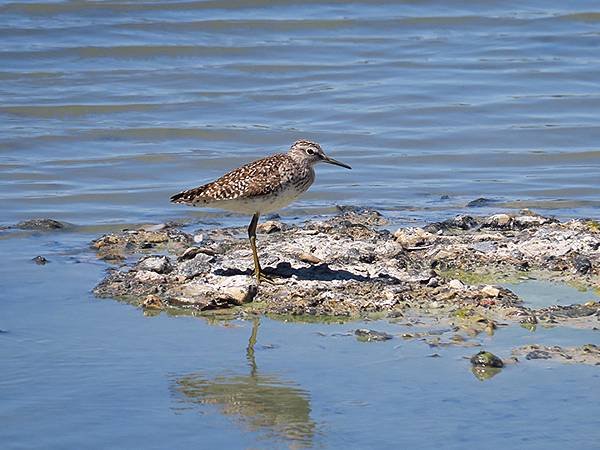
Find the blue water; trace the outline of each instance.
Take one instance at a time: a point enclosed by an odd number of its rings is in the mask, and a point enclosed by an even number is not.
[[[212,324],[198,317],[146,316],[130,305],[93,298],[90,291],[107,269],[89,250],[88,243],[104,231],[169,220],[210,220],[215,226],[245,223],[248,218],[168,204],[170,194],[208,181],[237,165],[286,148],[299,137],[319,141],[330,155],[354,166],[352,172],[319,166],[317,182],[303,198],[280,213],[286,221],[334,212],[336,204],[376,207],[399,224],[445,219],[458,212],[486,213],[527,207],[561,217],[599,217],[600,111],[600,7],[596,1],[449,2],[229,1],[56,1],[0,2],[0,226],[35,217],[50,217],[75,224],[69,231],[50,233],[0,232],[0,447],[9,449],[50,448],[412,448],[595,448],[599,440],[598,368],[533,361],[506,368],[483,382],[472,375],[468,359],[478,348],[446,347],[431,349],[424,342],[396,339],[383,343],[359,343],[350,332],[364,326],[400,335],[407,328],[384,321],[336,325],[291,323],[261,318],[253,353],[247,350],[255,321]],[[528,343],[572,345],[599,342],[595,331],[509,327],[476,341],[505,358],[512,346]],[[481,196],[493,200],[486,208],[466,208],[466,203]],[[51,263],[39,267],[30,261],[36,255],[45,255]]]

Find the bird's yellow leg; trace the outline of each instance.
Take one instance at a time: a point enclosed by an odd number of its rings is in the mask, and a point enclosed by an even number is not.
[[[262,281],[273,284],[273,280],[265,274],[262,270],[260,264],[256,244],[256,230],[259,218],[259,214],[255,213],[252,218],[251,222],[248,228],[248,233],[253,255],[255,269],[254,271],[254,275],[256,278],[258,285]]]

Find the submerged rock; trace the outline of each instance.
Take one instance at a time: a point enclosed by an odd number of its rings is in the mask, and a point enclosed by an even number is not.
[[[513,350],[513,355],[518,356],[523,356],[528,360],[550,360],[565,363],[577,363],[593,365],[600,365],[600,347],[594,344],[587,344],[577,347],[546,346],[534,344],[532,345],[524,345]]]
[[[48,263],[49,261],[43,256],[39,255],[33,258],[32,259],[33,262],[38,265],[44,265]]]
[[[495,355],[489,352],[485,351],[481,351],[475,355],[471,357],[470,362],[475,366],[483,366],[487,367],[500,368],[504,367],[503,361]]]
[[[69,224],[52,219],[46,218],[37,218],[20,222],[9,228],[13,228],[25,230],[50,231],[68,228]]]
[[[387,333],[368,329],[357,329],[354,333],[357,339],[362,342],[383,341],[389,340],[393,339],[393,336]]]

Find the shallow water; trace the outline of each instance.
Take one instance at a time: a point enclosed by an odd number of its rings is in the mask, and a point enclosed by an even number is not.
[[[0,442],[3,448],[268,448],[386,448],[390,447],[447,448],[497,448],[499,444],[521,448],[594,448],[600,437],[596,418],[600,411],[595,391],[600,375],[596,366],[565,366],[547,361],[531,361],[508,367],[484,382],[473,376],[468,358],[480,348],[432,347],[418,340],[406,341],[399,336],[415,328],[383,321],[329,324],[289,323],[268,319],[214,323],[196,317],[148,316],[130,305],[93,298],[89,291],[105,268],[83,249],[80,241],[64,237],[49,243],[47,234],[18,240],[0,240],[4,263],[0,268],[2,303],[0,350],[3,367],[0,379]],[[495,335],[475,338],[487,349],[508,358],[508,347],[529,343],[576,345],[597,340],[596,331],[540,328],[534,333],[518,326],[499,329]],[[352,331],[361,326],[393,333],[395,339],[379,343],[359,343]],[[44,249],[50,264],[37,266],[23,256]]]
[[[563,283],[559,283],[540,279],[529,279],[518,282],[504,283],[499,284],[509,289],[519,296],[523,301],[525,305],[531,308],[539,308],[554,305],[562,305],[581,304],[590,301],[600,301],[600,293],[585,286],[571,286]]]
[[[424,342],[396,339],[382,343],[359,343],[349,332],[360,326],[401,334],[406,328],[382,321],[352,324],[303,324],[261,319],[255,344],[250,346],[253,321],[213,324],[195,317],[146,316],[129,305],[92,298],[90,291],[107,268],[88,251],[88,242],[105,231],[175,219],[205,220],[215,226],[245,223],[248,218],[168,204],[171,193],[208,181],[239,164],[288,147],[298,137],[319,140],[331,155],[354,166],[352,171],[319,166],[317,182],[303,198],[282,212],[287,221],[335,211],[335,204],[377,207],[398,223],[439,220],[460,212],[476,213],[527,207],[562,217],[599,216],[600,129],[596,120],[600,104],[600,11],[597,2],[378,2],[274,2],[225,0],[219,2],[37,1],[0,3],[0,226],[43,215],[75,224],[67,232],[0,232],[0,448],[280,448],[284,447],[361,448],[386,447],[485,448],[594,448],[598,441],[598,369],[536,361],[510,366],[484,383],[472,375],[468,359],[478,348],[429,348]],[[509,327],[479,341],[505,358],[508,347],[529,343],[572,345],[598,342],[597,331]],[[464,208],[468,202],[481,196],[492,200],[486,208]],[[40,253],[52,262],[40,267],[29,260]]]

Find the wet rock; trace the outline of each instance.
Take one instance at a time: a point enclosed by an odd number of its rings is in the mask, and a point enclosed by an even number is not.
[[[594,344],[587,344],[577,347],[546,346],[533,344],[519,347],[513,350],[513,354],[519,356],[524,356],[528,360],[535,360],[539,359],[546,360],[550,360],[563,363],[574,363],[594,365],[600,365],[600,347]]]
[[[481,197],[467,203],[465,207],[473,208],[484,207],[492,205],[492,204],[497,202],[497,200],[483,197]]]
[[[143,300],[140,305],[141,306],[146,309],[150,309],[159,310],[164,308],[164,305],[160,297],[154,294],[148,294]]]
[[[37,218],[19,222],[11,228],[15,228],[25,230],[50,231],[64,229],[69,227],[69,224],[52,219],[46,218]]]
[[[495,355],[489,352],[485,351],[481,351],[473,356],[470,360],[472,365],[476,366],[480,366],[500,368],[504,367],[503,361]]]
[[[526,354],[526,360],[543,359],[551,359],[552,357],[550,353],[546,351],[542,350],[534,350]]]
[[[151,255],[143,258],[138,262],[135,268],[142,271],[150,271],[155,272],[159,274],[166,274],[172,271],[173,267],[168,257],[164,256]]]
[[[590,273],[592,269],[592,264],[589,258],[578,255],[573,260],[573,265],[576,271],[579,273],[584,275]]]
[[[33,262],[38,265],[44,265],[48,263],[49,262],[44,256],[38,255],[32,259]]]
[[[390,222],[378,211],[373,209],[347,205],[337,205],[336,207],[341,214],[342,218],[356,224],[361,224],[371,226],[383,226],[388,224]]]
[[[143,229],[133,230],[127,230],[121,233],[113,233],[105,235],[91,243],[92,248],[96,250],[98,257],[109,262],[120,262],[125,259],[126,255],[136,253],[143,253],[149,248],[154,250],[163,249],[177,255],[181,254],[193,241],[192,236],[172,228],[168,227],[157,231],[147,231]]]
[[[478,226],[477,220],[471,216],[467,215],[458,215],[453,218],[448,219],[442,222],[438,222],[428,225],[424,229],[425,231],[431,233],[437,233],[441,231],[457,229],[455,230],[469,230],[474,228]]]
[[[387,333],[368,329],[357,329],[354,333],[357,339],[362,342],[384,341],[389,340],[393,338],[393,336]]]

